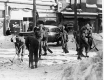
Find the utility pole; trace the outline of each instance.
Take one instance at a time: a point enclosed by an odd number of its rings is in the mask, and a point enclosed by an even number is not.
[[[33,0],[33,27],[36,27],[36,0]]]
[[[77,0],[75,0],[74,7],[74,22],[75,20],[74,25],[74,31],[78,31],[77,18]]]
[[[7,3],[10,1],[8,0],[5,2],[5,6],[4,17],[4,23],[3,34],[6,35],[6,32],[8,25],[9,27],[8,23],[9,25],[8,20],[8,8]]]

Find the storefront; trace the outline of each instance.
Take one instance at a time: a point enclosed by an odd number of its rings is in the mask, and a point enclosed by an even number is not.
[[[12,32],[14,33],[16,29],[17,32],[24,32],[25,31],[26,32],[29,26],[30,25],[28,24],[32,22],[28,19],[31,18],[32,18],[33,14],[32,12],[33,8],[33,5],[29,4],[15,4],[10,3],[6,4],[10,7],[10,11],[9,9],[10,12],[9,14],[10,18],[10,21],[9,26]],[[38,5],[36,5],[36,9],[38,13],[39,17],[39,19],[44,21],[50,19],[48,18],[55,19],[56,19],[56,14],[54,10],[53,9],[55,2],[45,1],[43,0],[43,2],[41,1],[40,5],[39,3],[35,3]],[[17,27],[15,26],[14,28],[13,26],[15,23],[19,26]],[[28,20],[23,20],[26,18]],[[18,31],[17,29],[18,27]],[[47,4],[48,3],[50,4]]]
[[[17,8],[18,9],[12,8],[11,7],[10,16],[10,21],[9,26],[11,30],[12,33],[16,32],[17,33],[21,32],[21,30],[22,32],[24,28],[23,27],[23,18],[26,17],[32,17],[32,10],[21,9]],[[13,26],[16,24],[18,26]]]
[[[65,1],[61,0],[63,1],[60,0],[61,4],[62,2],[62,7],[60,12],[58,12],[59,16],[61,16],[60,20],[61,18],[60,23],[64,23],[68,24],[68,23],[73,21],[74,24],[75,22],[75,18],[77,21],[77,23],[79,18],[90,19],[91,22],[93,27],[94,27],[94,32],[98,32],[99,28],[99,21],[100,21],[98,17],[99,14],[97,8],[98,10],[98,5],[101,6],[102,5],[101,1],[103,0],[84,0],[86,1],[82,0],[79,0],[79,2],[77,2],[77,10],[76,8],[77,12],[76,10],[77,14],[75,14],[75,9],[74,0],[68,0],[70,1],[69,4],[70,5],[66,5],[65,3]],[[77,31],[79,28],[79,26],[76,27],[78,28]],[[74,17],[77,16],[77,19]],[[66,6],[65,8],[65,4]]]
[[[96,20],[98,15],[97,13],[80,12],[80,13],[77,13],[77,24],[79,22],[78,20],[79,20],[80,18],[82,18],[86,20],[86,19],[90,19],[90,22],[91,22],[93,28],[94,27],[94,32],[95,32],[95,28],[97,27],[95,26],[96,25]],[[74,23],[75,21],[74,21],[74,12],[62,12],[62,15],[63,17],[62,17],[62,23],[64,23],[64,25],[72,24],[69,26],[70,27],[70,31],[72,31],[74,27]],[[81,28],[77,25],[78,31]],[[73,24],[73,25],[72,25]]]
[[[2,10],[3,17],[2,17],[4,21],[4,25],[3,30],[4,35],[7,35],[5,34],[7,29],[10,28],[10,29],[12,33],[16,32],[17,33],[22,31],[26,31],[27,30],[25,29],[29,27],[24,28],[23,24],[24,26],[24,24],[28,25],[29,23],[28,21],[24,22],[23,23],[23,18],[25,17],[29,18],[27,17],[32,17],[33,15],[32,11],[33,9],[33,1],[26,0],[25,2],[21,0],[12,0],[6,1],[8,0],[2,0],[1,2],[2,4],[0,4],[0,18],[1,18],[1,10]],[[39,14],[40,18],[41,18],[45,20],[46,16],[47,18],[47,19],[51,17],[49,17],[48,17],[50,13],[50,16],[52,16],[52,19],[55,13],[54,8],[55,5],[56,7],[56,4],[54,0],[36,0],[36,7],[38,13],[39,11],[40,16]],[[2,7],[4,8],[2,9],[1,9]],[[54,18],[56,18],[55,16]],[[2,5],[3,4],[3,7]]]

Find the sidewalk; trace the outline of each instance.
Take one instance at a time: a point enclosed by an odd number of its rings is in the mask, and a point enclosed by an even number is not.
[[[43,65],[42,66],[46,65],[50,65],[61,64],[68,63],[72,61],[77,61],[77,54],[76,56],[77,52],[76,53],[75,49],[71,49],[69,48],[69,53],[65,54],[66,53],[61,53],[64,51],[62,49],[54,47],[53,47],[50,49],[54,52],[52,54],[48,52],[48,55],[46,56],[42,56],[42,60],[39,61],[39,64]],[[3,58],[2,62],[3,61],[5,61],[5,59],[8,61],[13,59],[15,56],[15,62],[17,60],[17,56],[14,55],[16,54],[15,51],[14,44],[10,42],[10,38],[12,38],[10,36],[6,36],[4,40],[1,40],[2,44],[0,44],[1,45],[0,50],[0,58],[2,59]],[[26,62],[28,65],[28,50],[25,51],[24,62]],[[75,43],[71,43],[72,38],[72,34],[70,37],[69,35],[69,47],[70,47],[75,46],[73,44]],[[95,52],[90,52],[87,54],[91,57],[95,56],[97,53]],[[81,58],[84,59],[86,58]]]

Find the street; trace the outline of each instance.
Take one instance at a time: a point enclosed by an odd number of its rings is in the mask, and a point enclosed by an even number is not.
[[[0,0],[0,80],[103,80],[103,32],[102,5],[102,0]],[[48,43],[48,46],[50,50],[50,52],[45,53],[46,55],[42,55],[38,62],[37,66],[34,59],[33,65],[32,64],[30,59],[33,59],[33,54],[29,55],[29,51],[26,48],[25,52],[24,57],[22,53],[21,56],[23,56],[23,62],[17,57],[16,50],[18,46],[18,41],[22,43],[23,44],[19,46],[19,48],[24,47],[24,41],[26,45],[30,45],[28,49],[31,51],[35,51],[34,48],[37,50],[41,45],[39,41],[37,40],[47,40],[47,35],[48,37],[48,41],[53,42],[53,41],[57,41],[61,38],[59,37],[60,35],[62,39],[62,43],[65,43],[65,46],[64,44],[58,45],[55,43]],[[28,39],[24,40],[26,37],[34,34],[35,31],[35,37],[40,39],[36,40],[36,39],[32,37]],[[21,35],[21,39],[13,38],[14,35],[22,34]],[[90,46],[90,50],[86,55],[85,51],[87,52],[86,47],[87,49],[89,45]],[[76,46],[78,42],[78,52],[77,54],[76,50]],[[35,57],[38,61],[38,56],[41,56],[37,53]],[[82,57],[81,53],[89,57]],[[66,45],[68,50],[64,50],[64,53],[62,49],[66,49]],[[13,45],[15,44],[12,42],[17,42],[17,44]],[[43,49],[41,54],[44,54],[44,53]],[[75,42],[74,37],[76,37],[76,41]],[[81,50],[83,46],[83,51],[83,53]],[[30,68],[30,62],[32,67]],[[31,68],[34,67],[34,66],[38,68]],[[65,42],[68,41],[68,43],[67,44]],[[49,53],[52,51],[54,53]],[[43,46],[44,50],[46,49]],[[67,52],[69,51],[69,53],[65,53],[66,52]],[[81,60],[80,58],[79,56],[81,56]]]
[[[44,64],[48,65],[56,63],[54,64],[60,64],[67,63],[74,60],[77,60],[77,54],[76,56],[77,52],[75,50],[75,46],[76,48],[74,40],[72,35],[69,35],[69,39],[68,44],[69,53],[66,53],[66,55],[63,51],[61,46],[57,46],[56,43],[48,43],[49,48],[54,52],[52,53],[48,52],[47,56],[42,56],[42,61],[41,61],[44,66]],[[5,38],[5,42],[3,41],[1,46],[3,47],[0,49],[0,57],[12,59],[14,58],[14,55],[15,57],[14,61],[15,60],[17,59],[17,55],[16,57],[15,54],[15,50],[14,45],[11,41],[10,43],[10,37],[12,36],[7,37]],[[96,56],[96,50],[94,49],[87,54],[91,57],[93,57],[95,54]],[[28,62],[28,53],[29,53],[27,49],[25,52],[24,60],[25,59],[27,59],[27,64]],[[102,48],[101,44],[98,44],[98,41],[97,44],[98,49],[101,49]],[[42,53],[44,53],[43,50]],[[98,47],[99,46],[101,47]],[[27,65],[28,67],[28,64]]]
[[[81,60],[77,60],[77,56],[76,54],[77,52],[75,50],[75,43],[73,42],[72,35],[69,35],[69,40],[68,45],[69,53],[66,54],[62,52],[61,46],[57,46],[56,43],[48,43],[49,47],[53,52],[52,54],[48,52],[47,56],[42,56],[42,60],[39,60],[38,64],[38,68],[36,69],[30,69],[28,64],[28,53],[27,49],[25,52],[24,61],[21,63],[18,59],[16,55],[15,57],[15,53],[14,44],[10,42],[10,40],[11,36],[7,36],[0,40],[0,72],[1,70],[0,76],[0,80],[25,80],[23,79],[28,80],[35,80],[33,79],[38,80],[62,80],[64,70],[69,66],[74,67],[76,67],[73,65],[78,65],[81,61]],[[97,54],[96,50],[93,49],[93,50],[88,53],[88,56],[89,54],[90,58],[82,58],[82,62],[83,60],[87,60],[86,62],[91,58],[95,56]],[[97,47],[101,52],[102,48],[102,41],[97,40],[96,42],[97,46]],[[12,59],[13,63],[11,61]],[[97,38],[98,40],[98,35]]]

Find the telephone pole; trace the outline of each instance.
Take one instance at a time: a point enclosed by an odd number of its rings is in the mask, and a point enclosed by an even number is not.
[[[9,17],[8,14],[8,7],[7,3],[10,1],[8,0],[3,4],[5,4],[5,8],[4,15],[4,23],[3,34],[6,35],[6,31],[9,26],[8,17]]]
[[[33,27],[36,27],[36,0],[33,0]]]
[[[74,7],[74,22],[75,20],[74,25],[74,31],[78,31],[77,18],[77,0],[75,0]]]

